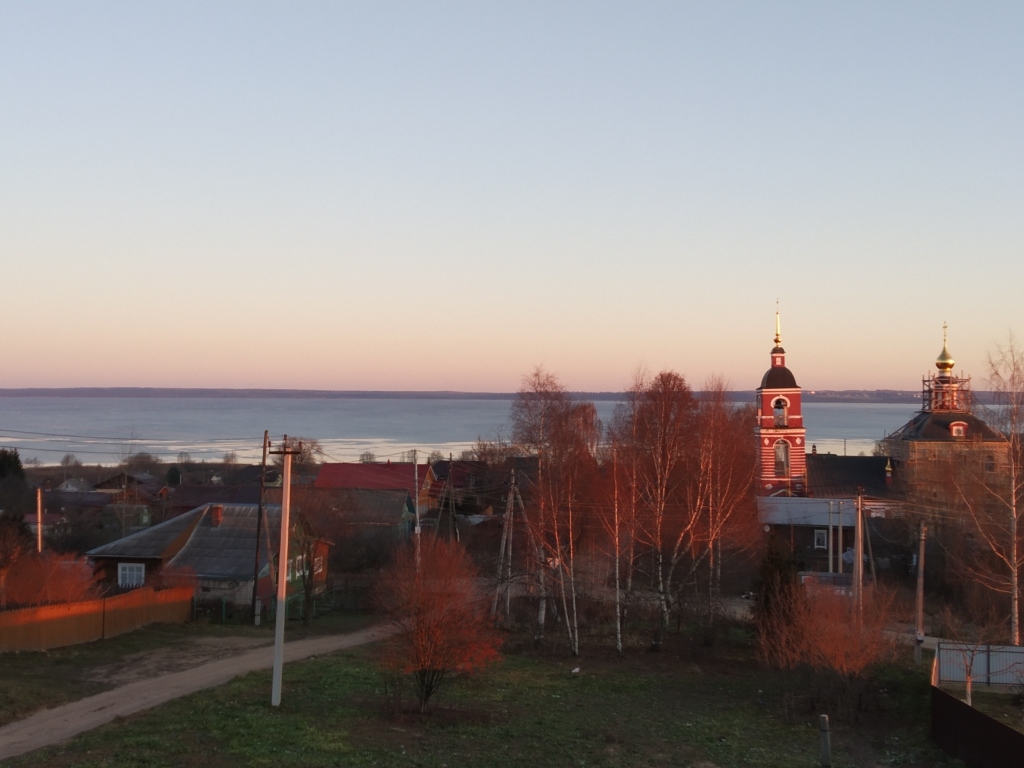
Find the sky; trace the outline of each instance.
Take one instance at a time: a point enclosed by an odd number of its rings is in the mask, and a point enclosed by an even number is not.
[[[680,371],[696,387],[715,374],[737,389],[753,389],[767,367],[778,306],[789,367],[807,389],[916,389],[941,349],[944,321],[957,365],[983,388],[987,353],[1024,329],[1024,6],[1019,3],[610,3],[14,2],[0,4],[0,289],[0,387],[118,386],[510,391],[538,364],[572,390],[621,391],[641,369]]]

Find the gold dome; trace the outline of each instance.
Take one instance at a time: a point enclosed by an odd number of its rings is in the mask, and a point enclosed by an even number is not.
[[[941,371],[946,372],[952,371],[955,364],[955,361],[948,350],[946,335],[946,325],[944,324],[943,329],[944,333],[943,348],[935,363],[936,367]]]

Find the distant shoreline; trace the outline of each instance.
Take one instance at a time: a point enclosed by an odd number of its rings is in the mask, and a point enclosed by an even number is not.
[[[212,398],[235,399],[265,398],[286,399],[417,399],[440,400],[510,400],[516,397],[516,392],[407,391],[266,389],[117,387],[73,387],[69,388],[0,388],[0,397],[103,398]],[[804,390],[804,401],[810,403],[838,403],[911,404],[920,402],[921,391],[876,390]],[[570,397],[580,400],[605,401],[620,401],[625,399],[626,392],[569,392]],[[736,402],[754,402],[754,390],[728,392],[729,400]],[[983,403],[991,400],[987,392],[975,392]]]

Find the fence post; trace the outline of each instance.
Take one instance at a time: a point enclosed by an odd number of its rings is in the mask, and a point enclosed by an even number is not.
[[[831,755],[830,731],[828,714],[823,714],[819,716],[820,744],[820,761],[822,768],[831,768],[832,764]]]

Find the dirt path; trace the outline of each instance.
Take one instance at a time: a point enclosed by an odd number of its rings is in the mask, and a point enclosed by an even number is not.
[[[43,711],[0,728],[0,761],[67,740],[76,735],[111,721],[116,717],[130,715],[193,692],[223,684],[238,676],[252,671],[271,668],[273,663],[273,646],[266,646],[184,670],[136,681],[66,705]],[[352,633],[320,637],[285,643],[284,660],[288,662],[328,653],[372,642],[387,636],[388,628],[374,627]]]

